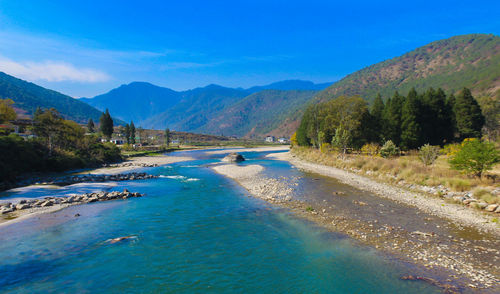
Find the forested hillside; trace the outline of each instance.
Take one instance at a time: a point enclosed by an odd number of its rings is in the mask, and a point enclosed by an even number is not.
[[[379,92],[386,99],[398,91],[402,93],[408,93],[410,89],[414,88],[418,91],[424,91],[430,87],[443,89],[447,92],[457,93],[464,87],[470,88],[475,97],[488,96],[497,96],[500,100],[500,37],[494,35],[478,34],[457,36],[447,39],[436,41],[400,56],[370,66],[349,75],[324,90],[317,96],[317,100],[324,101],[343,95],[349,96],[358,95],[369,101],[373,101]]]
[[[102,112],[91,106],[83,102],[58,92],[41,87],[37,85],[0,72],[0,99],[11,99],[15,102],[14,106],[25,111],[26,113],[31,115],[39,107],[45,109],[55,108],[65,118],[81,123],[86,123],[90,117],[97,122]],[[116,123],[120,123],[118,120]]]

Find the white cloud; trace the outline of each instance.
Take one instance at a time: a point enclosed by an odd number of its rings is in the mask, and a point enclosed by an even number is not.
[[[50,82],[60,82],[67,81],[87,83],[105,82],[109,80],[110,76],[103,72],[94,69],[86,68],[77,68],[71,64],[58,61],[54,61],[32,62],[34,61],[18,62],[6,58],[0,57],[0,70],[8,74],[31,81],[37,81],[42,80]]]

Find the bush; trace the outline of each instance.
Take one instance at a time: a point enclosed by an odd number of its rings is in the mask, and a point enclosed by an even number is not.
[[[331,148],[331,144],[327,143],[322,143],[320,149],[320,150],[322,153],[326,153],[326,152],[330,151]]]
[[[424,164],[425,165],[432,165],[438,157],[439,156],[440,148],[439,146],[432,146],[428,144],[426,144],[419,148],[419,158]]]
[[[380,155],[385,158],[387,158],[398,155],[399,153],[399,148],[390,140],[384,144],[380,150]]]
[[[376,143],[368,143],[364,145],[363,145],[361,149],[361,151],[362,153],[370,156],[374,156],[378,155],[380,150],[380,146]]]
[[[485,142],[478,139],[465,139],[462,143],[460,149],[453,155],[449,161],[450,164],[453,169],[459,170],[467,174],[473,175],[480,178],[484,172],[490,170],[496,163],[500,162],[500,154],[493,143]]]

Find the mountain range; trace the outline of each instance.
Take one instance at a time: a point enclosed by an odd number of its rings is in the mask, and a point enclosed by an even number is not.
[[[379,92],[385,100],[397,91],[405,94],[412,88],[422,92],[430,87],[442,88],[449,93],[455,93],[465,87],[470,88],[475,97],[491,97],[500,102],[500,37],[489,34],[469,34],[436,41],[397,57],[372,65],[348,75],[335,83],[315,84],[309,81],[293,80],[283,81],[267,85],[248,88],[231,88],[215,85],[184,91],[176,91],[144,82],[133,82],[92,98],[76,99],[16,78],[0,72],[0,98],[12,98],[15,102],[15,106],[29,114],[39,106],[44,108],[55,107],[64,117],[83,123],[89,118],[97,121],[103,110],[108,108],[118,123],[133,120],[135,124],[147,128],[163,129],[167,127],[174,130],[243,137],[262,137],[266,135],[289,136],[296,130],[306,104],[329,100],[344,95],[350,96],[359,95],[370,103]]]
[[[127,85],[123,85],[105,94],[90,98],[79,99],[99,109],[109,108],[110,113],[123,120],[128,121],[134,120],[134,124],[147,128],[163,129],[167,127],[180,131],[200,132],[210,134],[239,136],[253,136],[260,137],[272,131],[277,127],[288,117],[301,110],[306,103],[320,90],[324,89],[332,83],[316,84],[310,81],[294,80],[288,80],[262,86],[257,86],[246,89],[240,88],[230,88],[212,84],[205,87],[184,91],[177,91],[143,82],[133,82]],[[280,135],[289,136],[290,130],[283,130]]]

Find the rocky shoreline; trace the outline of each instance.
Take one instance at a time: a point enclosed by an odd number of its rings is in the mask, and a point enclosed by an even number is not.
[[[117,181],[140,180],[158,178],[158,176],[148,174],[144,172],[139,173],[137,172],[131,172],[133,173],[119,174],[113,174],[109,175],[101,174],[97,175],[93,174],[79,175],[72,175],[61,177],[51,177],[39,179],[33,179],[28,182],[23,182],[20,186],[26,186],[34,184],[37,185],[54,185],[63,186],[87,182],[98,182]]]
[[[135,198],[144,196],[145,195],[137,192],[129,192],[126,188],[122,192],[116,191],[108,192],[88,193],[63,197],[49,197],[30,199],[23,199],[15,203],[6,202],[0,204],[0,215],[9,220],[14,220],[17,218],[29,216],[30,214],[45,213],[47,212],[47,208],[51,208],[50,211],[61,209],[71,205],[75,205],[91,203],[101,201],[107,201],[121,199]]]
[[[428,271],[436,273],[436,276],[442,277],[440,283],[444,285],[455,284],[457,289],[481,289],[485,293],[497,293],[500,289],[499,285],[500,268],[497,264],[500,260],[500,243],[498,239],[483,238],[479,240],[470,240],[457,235],[443,235],[430,231],[423,231],[411,230],[403,226],[392,225],[382,222],[375,218],[367,221],[358,219],[348,212],[338,210],[325,202],[320,203],[298,200],[293,196],[298,179],[278,178],[271,178],[262,175],[263,166],[250,166],[222,165],[213,168],[216,172],[233,179],[249,191],[252,196],[262,199],[275,205],[289,210],[298,216],[318,224],[329,230],[343,233],[367,245],[400,258],[405,261],[421,265]],[[353,208],[367,204],[354,200]]]

